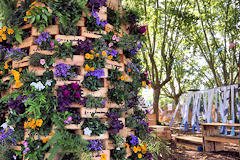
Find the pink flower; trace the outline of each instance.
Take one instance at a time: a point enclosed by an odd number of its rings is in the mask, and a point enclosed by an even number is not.
[[[149,85],[150,84],[153,82],[149,81]]]
[[[113,46],[113,43],[109,43],[108,47],[109,45],[109,48]]]
[[[62,39],[58,38],[57,41],[60,42],[61,40]]]
[[[40,59],[40,64],[43,65],[45,64],[45,59]]]
[[[54,42],[52,40],[50,44],[52,48],[53,46],[54,48]]]
[[[64,124],[68,124],[70,123],[66,120],[65,119]]]
[[[231,49],[238,43],[236,42],[234,43],[232,43],[229,48]]]
[[[52,66],[55,67],[56,65],[56,63],[53,63]]]
[[[67,120],[69,122],[73,121],[72,120],[72,117],[70,115]]]
[[[112,40],[116,40],[117,36],[116,38],[116,35],[113,35]]]
[[[24,146],[25,147],[29,146],[28,145],[27,141],[25,141],[22,143]]]
[[[116,37],[116,41],[119,42],[120,38],[121,37]]]

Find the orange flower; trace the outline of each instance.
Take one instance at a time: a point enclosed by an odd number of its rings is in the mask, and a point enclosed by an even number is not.
[[[147,85],[150,87],[148,88],[151,88],[151,84]]]
[[[86,64],[85,67],[85,71],[88,71],[90,68],[88,64]]]
[[[131,72],[131,70],[132,69],[128,68],[128,72]]]
[[[37,2],[38,1],[34,1],[31,5],[35,5]]]
[[[7,31],[9,35],[13,34],[14,32],[14,30],[10,28],[7,30]]]
[[[47,137],[42,140],[43,142],[44,143],[45,143],[50,139]]]
[[[29,20],[25,17],[24,20],[26,22]]]
[[[22,72],[22,68],[19,68],[19,72]]]
[[[4,33],[1,35],[3,40],[6,40],[6,34]]]
[[[1,76],[3,73],[3,71],[0,71]]]
[[[33,5],[30,9],[31,10],[35,8]]]
[[[142,86],[146,86],[146,81],[142,81]]]
[[[128,79],[129,78],[125,77],[125,81],[128,81]]]
[[[20,88],[22,85],[21,80],[20,82],[19,80],[15,82],[15,86],[16,88]]]
[[[3,29],[0,30],[0,35],[4,34],[3,33]]]
[[[29,15],[31,15],[31,11],[27,11],[26,13],[27,17]]]
[[[102,56],[106,56],[107,53],[104,51],[102,51]]]
[[[121,80],[124,80],[124,76],[121,76]]]
[[[107,57],[109,58],[107,59],[112,60],[113,56],[111,55]]]
[[[137,153],[138,151],[138,150],[136,146],[134,146],[133,149],[134,153]]]
[[[7,29],[7,28],[5,25],[2,29],[4,33]]]
[[[95,69],[96,68],[92,67],[91,66],[90,71],[94,71]]]
[[[96,57],[99,57],[99,53],[96,53]]]
[[[107,158],[107,157],[106,153],[102,153],[101,156],[101,160],[106,160]]]
[[[90,54],[88,53],[86,53],[85,57],[86,59],[90,59]]]
[[[28,118],[28,121],[31,121],[31,118]]]
[[[48,134],[50,135],[48,136],[53,136],[55,134],[52,132]]]
[[[90,59],[94,59],[94,55],[90,55]]]
[[[125,149],[129,149],[129,144],[127,143],[125,143],[122,145],[128,147]]]
[[[141,152],[141,147],[139,145],[137,148],[138,153],[139,152]]]
[[[92,53],[95,53],[95,51],[93,50],[89,51]]]
[[[36,126],[41,127],[43,122],[43,120],[42,119],[38,119],[36,122]]]
[[[28,126],[28,122],[24,122],[24,128],[27,128]]]
[[[141,157],[142,159],[142,154],[141,153],[139,154],[138,155],[139,160]]]
[[[3,40],[0,36],[0,42],[4,41]]]

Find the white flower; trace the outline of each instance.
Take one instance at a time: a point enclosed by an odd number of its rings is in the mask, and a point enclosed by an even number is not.
[[[7,122],[4,123],[0,126],[4,129],[6,129],[8,126]]]
[[[52,80],[47,80],[45,84],[45,86],[51,86]]]
[[[14,129],[11,125],[9,128],[14,131]]]
[[[33,82],[29,85],[32,86],[36,89],[40,91],[44,89],[45,87],[41,82],[40,80],[39,82],[35,83],[37,82]]]
[[[115,149],[119,151],[121,149],[118,147]]]
[[[84,135],[86,135],[91,136],[92,132],[88,127],[84,129]]]

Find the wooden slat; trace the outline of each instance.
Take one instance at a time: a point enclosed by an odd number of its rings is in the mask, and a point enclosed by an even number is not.
[[[221,126],[234,127],[240,127],[240,124],[235,124],[221,123],[203,123],[200,125],[207,126]]]
[[[204,139],[206,141],[211,141],[224,143],[228,143],[239,144],[239,140],[240,138],[238,139],[237,137],[236,139],[230,138],[226,138],[217,136],[215,137],[205,136]]]
[[[177,142],[177,140],[188,141],[189,143],[202,144],[203,144],[203,139],[199,137],[187,136],[176,136],[175,138]]]

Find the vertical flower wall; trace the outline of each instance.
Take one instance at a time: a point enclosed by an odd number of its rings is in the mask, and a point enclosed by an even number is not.
[[[91,159],[96,160],[153,159],[147,145],[142,140],[151,132],[146,121],[146,111],[140,108],[139,93],[142,87],[151,87],[151,83],[147,77],[147,73],[142,72],[141,61],[138,56],[138,51],[141,49],[147,27],[138,25],[138,16],[128,9],[122,8],[118,0],[107,0],[69,1],[62,0],[42,1],[26,0],[11,4],[16,8],[9,17],[4,19],[4,25],[0,30],[0,79],[1,97],[0,101],[1,127],[0,135],[1,141],[2,159],[29,159],[33,160],[52,159],[79,159],[84,160]],[[16,20],[14,20],[16,15],[20,15]]]

